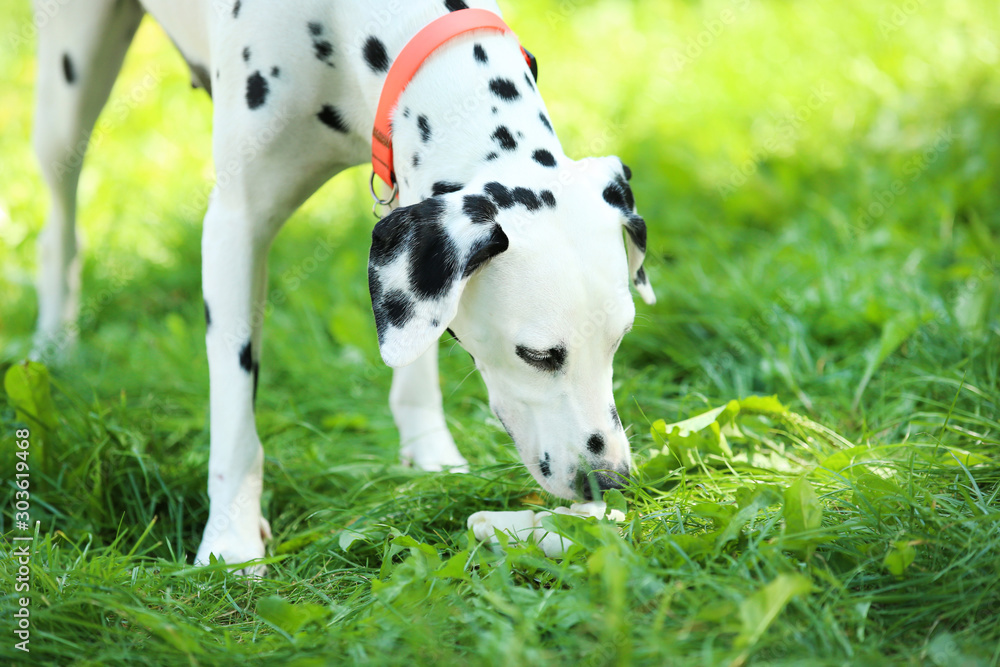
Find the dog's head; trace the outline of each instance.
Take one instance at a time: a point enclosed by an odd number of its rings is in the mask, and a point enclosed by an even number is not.
[[[630,277],[647,304],[656,301],[642,267],[647,227],[635,210],[628,170],[617,158],[598,158],[566,163],[527,184],[528,174],[494,174],[497,180],[476,184],[395,210],[375,226],[369,265],[369,282],[382,357],[390,367],[410,364],[449,328],[473,357],[489,391],[491,407],[513,439],[528,469],[546,490],[565,499],[592,498],[608,488],[618,487],[629,474],[630,449],[612,397],[612,356],[634,320],[635,310],[629,288]]]

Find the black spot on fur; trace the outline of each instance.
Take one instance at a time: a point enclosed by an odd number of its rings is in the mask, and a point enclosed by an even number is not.
[[[406,293],[400,290],[394,290],[386,294],[381,304],[381,309],[389,324],[398,327],[404,326],[411,318],[413,314],[413,301]]]
[[[613,424],[618,429],[622,429],[622,424],[618,413],[615,405],[613,403],[610,407],[610,412]]]
[[[489,86],[492,93],[498,97],[506,101],[513,101],[519,98],[520,94],[513,82],[508,79],[499,77],[491,80]]]
[[[243,48],[242,55],[243,61],[248,63],[251,57],[251,52],[249,46]]]
[[[432,189],[432,195],[436,196],[448,193],[452,193],[461,190],[464,186],[461,184],[452,182],[438,181],[433,184]]]
[[[236,0],[234,4],[232,14],[233,18],[237,18],[239,14],[241,7],[241,0]]]
[[[364,45],[363,52],[365,60],[369,67],[374,72],[386,72],[389,68],[389,58],[385,46],[381,40],[374,36],[369,36]]]
[[[463,199],[463,213],[471,219],[474,223],[481,224],[493,223],[498,212],[496,205],[488,197],[481,195],[466,195]]]
[[[499,144],[501,148],[508,151],[514,151],[517,147],[517,142],[507,127],[500,125],[491,136]]]
[[[325,40],[318,40],[313,43],[315,54],[318,60],[325,62],[328,66],[332,67],[334,66],[330,59],[333,53],[333,48],[331,43]]]
[[[595,434],[591,435],[587,442],[587,447],[588,451],[594,454],[599,455],[605,450],[605,441],[602,435],[596,432]]]
[[[474,46],[474,56],[475,60],[483,64],[488,63],[488,57],[485,51],[481,45],[477,43]]]
[[[242,369],[248,373],[251,373],[253,361],[252,356],[252,346],[251,341],[248,340],[242,348],[239,357],[239,362]]]
[[[546,452],[543,458],[539,459],[539,468],[542,476],[546,478],[550,477],[552,473],[551,468],[550,460],[550,456],[548,452]]]
[[[417,121],[422,143],[426,143],[431,138],[431,129],[427,117],[423,115],[419,115]]]
[[[75,70],[71,59],[68,53],[64,53],[62,59],[62,65],[64,77],[67,83],[72,84],[75,82],[76,78]]]
[[[486,184],[484,190],[500,208],[506,209],[514,206],[514,199],[510,191],[506,186],[494,181]]]
[[[547,149],[538,149],[533,152],[532,159],[542,166],[553,167],[557,164],[554,157]]]
[[[204,310],[206,326],[206,329],[211,326],[211,318],[209,306],[205,300],[204,305]]]
[[[623,163],[622,165],[624,173],[626,180],[631,180],[632,176],[632,172],[630,168],[626,165]]]
[[[607,186],[603,192],[603,197],[607,203],[619,209],[627,215],[631,213],[635,204],[633,194],[627,182],[622,176],[618,176],[615,181]]]
[[[554,208],[556,204],[555,198],[553,194],[550,190],[542,190],[540,193],[540,198],[545,205],[550,208]]]
[[[539,118],[543,125],[547,128],[549,132],[554,134],[553,128],[548,118],[544,113],[540,111],[539,114]]]
[[[631,210],[635,208],[635,202],[633,193],[627,181],[619,177],[616,181],[622,189],[625,197],[627,207]]]
[[[259,362],[254,362],[252,371],[253,381],[253,401],[255,405],[257,395],[259,374]]]
[[[645,271],[644,267],[640,266],[636,273],[635,280],[636,285],[642,285],[648,283],[648,278]]]
[[[500,156],[495,152],[490,152],[485,156],[484,160],[487,161],[491,161],[495,160]]]
[[[626,231],[633,242],[641,252],[645,252],[647,240],[647,231],[646,224],[643,218],[636,214],[630,214],[625,224]]]
[[[479,239],[472,247],[463,274],[463,278],[470,276],[490,259],[505,251],[509,245],[509,239],[499,225],[493,224],[490,236]]]
[[[271,76],[274,78],[279,78],[280,74],[280,70],[277,66],[273,66],[271,70]]]
[[[415,168],[419,167],[420,163],[420,158],[419,154],[415,153],[414,153],[411,160],[412,166]]]
[[[253,110],[258,108],[265,104],[269,91],[269,87],[266,80],[259,71],[255,71],[247,80],[246,95],[246,100],[249,108]]]
[[[515,201],[523,205],[530,211],[538,210],[542,204],[538,197],[532,190],[522,187],[515,187],[512,192],[512,195]]]
[[[433,222],[429,222],[423,216],[419,216],[421,223],[415,231],[409,265],[410,287],[419,298],[426,299],[438,298],[446,292],[458,272],[459,257],[457,248],[445,229],[436,219],[436,214]],[[438,200],[429,199],[415,206],[418,207],[427,202],[435,202],[436,206],[443,208]]]
[[[498,107],[494,106],[492,106],[491,109],[491,113],[496,114],[498,113]]]
[[[320,22],[309,22],[307,25],[309,31],[312,36],[312,41],[315,57],[329,66],[334,68],[334,64],[331,59],[334,51],[332,43],[327,40],[320,37],[324,32],[324,28]]]
[[[393,262],[407,245],[412,231],[412,219],[414,206],[409,206],[396,209],[376,224],[372,232],[372,243],[370,251],[370,266],[380,266]]]
[[[405,118],[409,118],[410,116],[410,109],[411,108],[407,107],[403,109],[403,117]]]
[[[535,89],[534,85],[531,78],[528,73],[524,74],[525,81],[529,89],[530,90],[534,91]]]
[[[463,9],[467,9],[468,5],[464,1],[460,0],[446,0],[444,4],[447,9],[451,12],[457,11]]]
[[[334,107],[330,105],[324,105],[317,114],[318,119],[333,130],[344,133],[348,133],[349,129],[340,112]]]

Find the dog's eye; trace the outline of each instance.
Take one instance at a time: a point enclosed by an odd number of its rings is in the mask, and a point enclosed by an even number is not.
[[[532,349],[518,344],[515,349],[517,356],[536,369],[551,372],[558,371],[564,365],[566,358],[566,351],[565,347],[561,346],[550,348],[546,350],[540,350]]]

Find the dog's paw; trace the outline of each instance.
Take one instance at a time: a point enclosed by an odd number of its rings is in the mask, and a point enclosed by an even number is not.
[[[244,527],[230,521],[209,521],[194,561],[195,566],[205,566],[211,564],[212,556],[217,561],[222,561],[228,564],[243,566],[234,569],[234,574],[254,578],[265,576],[267,569],[265,565],[251,562],[264,558],[265,552],[264,542],[272,538],[271,528],[267,520],[260,516],[255,530],[249,526]]]
[[[408,440],[401,449],[401,459],[403,464],[425,471],[432,472],[446,471],[464,473],[469,471],[468,464],[459,452],[450,434],[446,430],[434,432]]]

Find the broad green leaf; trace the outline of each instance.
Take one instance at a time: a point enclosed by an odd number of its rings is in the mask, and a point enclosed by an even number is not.
[[[859,475],[855,483],[857,489],[866,495],[871,500],[878,500],[888,496],[895,496],[901,493],[899,486],[892,481],[869,472],[865,472]]]
[[[555,533],[588,550],[597,549],[603,542],[601,534],[601,526],[593,519],[564,514],[549,514],[542,517],[541,526],[551,532]]]
[[[366,536],[362,533],[348,528],[343,531],[339,537],[338,540],[339,547],[344,551],[348,551],[355,542],[361,541],[366,539]]]
[[[740,400],[739,404],[741,412],[755,414],[778,417],[784,416],[789,412],[787,407],[782,404],[775,396],[769,396],[765,397],[753,395]]]
[[[256,614],[269,623],[291,635],[293,635],[309,623],[320,620],[329,615],[329,610],[321,605],[310,603],[291,603],[278,596],[269,596],[258,601],[256,608]]]
[[[469,553],[466,549],[456,553],[443,564],[440,568],[433,572],[433,576],[443,578],[448,578],[464,580],[468,580],[469,576],[465,569],[469,559]]]
[[[696,535],[686,534],[669,535],[669,542],[674,549],[681,551],[693,560],[699,560],[712,553],[714,548],[715,539],[713,534],[698,534]],[[678,555],[678,560],[682,560],[679,554]]]
[[[627,504],[624,495],[618,489],[611,489],[604,492],[603,499],[606,504],[608,510],[617,510],[623,513],[627,513]]]
[[[735,510],[729,522],[721,529],[716,541],[717,549],[721,549],[728,542],[737,539],[745,526],[764,509],[780,501],[780,497],[774,488],[764,485],[759,485],[753,492],[746,505],[737,510],[731,506],[725,506]]]
[[[822,526],[822,506],[811,484],[805,477],[801,477],[785,490],[783,515],[787,532],[793,534],[816,530]]]
[[[145,628],[149,632],[177,650],[189,656],[200,654],[204,651],[192,629],[181,621],[175,622],[162,615],[137,609],[126,609],[121,612],[125,615],[131,617],[134,623]]]
[[[663,420],[659,420],[653,423],[653,428],[664,436],[677,429],[680,436],[686,436],[691,433],[701,431],[716,421],[719,416],[726,410],[727,406],[721,406],[685,420],[666,425]]]
[[[645,478],[651,483],[657,481],[662,480],[675,471],[684,467],[678,459],[668,450],[666,452],[660,451],[655,451],[651,457],[643,464],[640,466],[640,470]]]
[[[917,450],[921,457],[938,465],[957,467],[963,466],[969,467],[986,463],[990,463],[992,460],[986,456],[955,447],[947,446],[940,446],[933,450],[936,455],[929,455],[923,450]]]
[[[866,446],[859,446],[837,452],[820,462],[818,474],[831,476],[831,473],[837,473],[846,477],[855,477],[870,472],[867,468],[859,464],[863,461],[868,460],[872,457],[872,450]]]
[[[767,629],[794,597],[810,593],[812,585],[808,578],[798,574],[780,574],[777,578],[742,602],[739,611],[742,629],[736,641],[739,645],[750,646],[757,642]]]
[[[16,419],[25,423],[39,436],[55,427],[56,421],[56,414],[51,392],[49,372],[45,365],[32,361],[26,361],[12,365],[5,374],[4,387],[9,400],[16,409]]]
[[[397,535],[392,541],[393,546],[400,547],[407,547],[413,549],[433,558],[439,558],[438,552],[433,546],[423,543],[417,541],[409,535]]]
[[[720,530],[728,526],[730,522],[737,512],[737,508],[730,505],[723,505],[716,503],[700,503],[695,505],[691,508],[691,512],[698,516],[712,519],[714,524],[715,529]]]
[[[897,578],[902,578],[905,571],[913,562],[916,557],[916,550],[914,544],[908,541],[894,541],[884,559],[883,564],[886,569]]]

